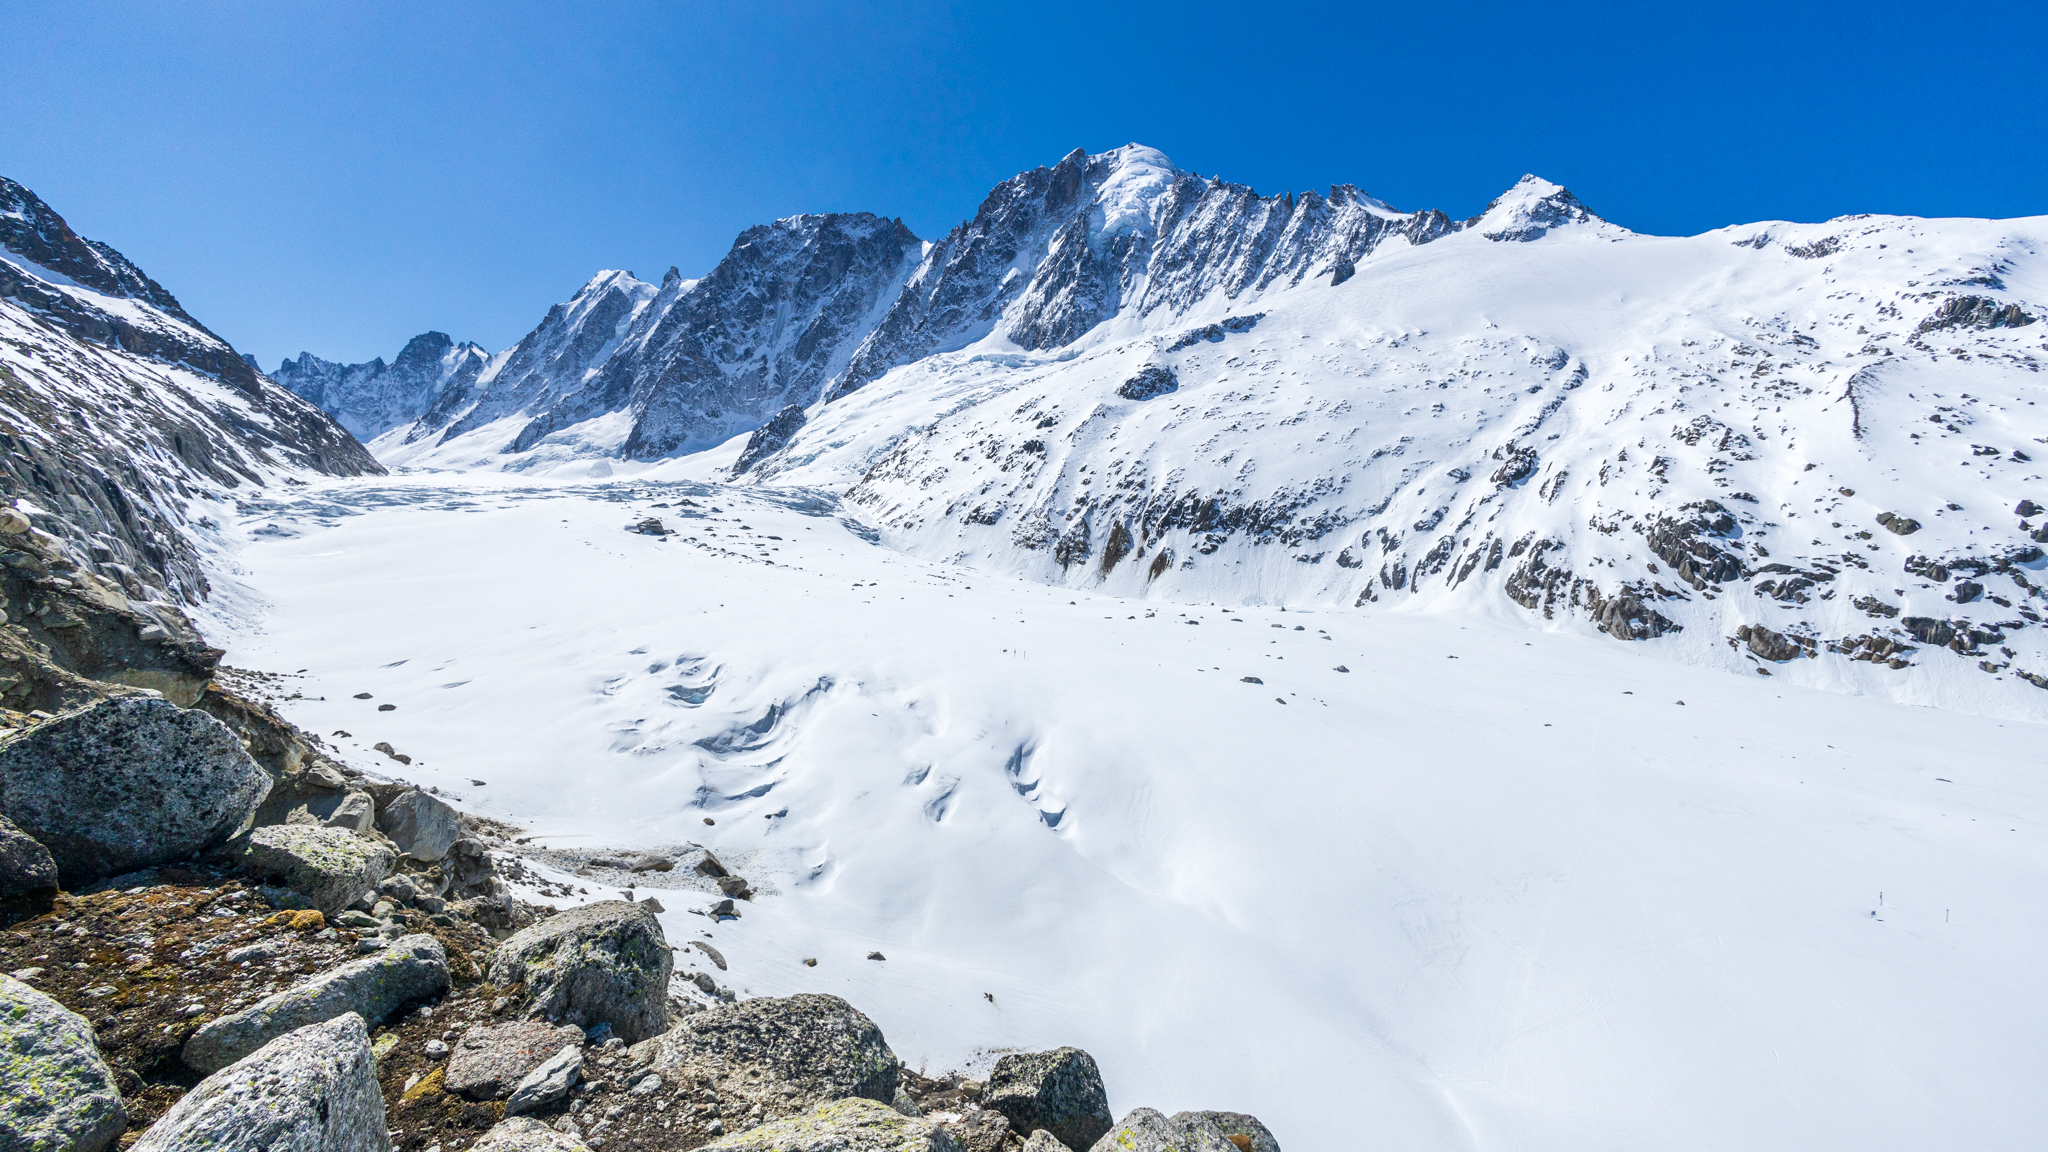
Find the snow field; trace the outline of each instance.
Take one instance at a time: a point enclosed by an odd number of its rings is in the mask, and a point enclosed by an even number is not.
[[[1827,693],[1660,658],[1659,644],[1533,631],[1466,613],[1291,611],[1138,600],[1049,586],[887,551],[808,493],[645,482],[569,488],[474,473],[314,486],[247,515],[237,577],[263,614],[212,623],[235,664],[306,674],[285,712],[359,767],[401,774],[560,849],[702,844],[753,861],[761,894],[735,923],[709,924],[704,893],[657,889],[671,941],[710,938],[732,964],[714,977],[751,996],[832,991],[876,1018],[900,1056],[933,1070],[986,1060],[991,1049],[1077,1043],[1102,1063],[1114,1105],[1254,1111],[1292,1152],[1358,1146],[1511,1149],[2022,1147],[2040,1126],[2048,930],[2035,913],[2044,878],[2041,726]],[[678,533],[664,540],[620,531],[649,513]],[[368,748],[382,739],[416,759],[402,768]]]

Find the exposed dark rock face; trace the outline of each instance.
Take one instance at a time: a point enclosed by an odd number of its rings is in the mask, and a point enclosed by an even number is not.
[[[1744,625],[1736,630],[1736,639],[1744,643],[1750,652],[1764,660],[1780,662],[1814,654],[1815,642],[1809,638],[1785,635],[1760,625]]]
[[[194,491],[266,484],[292,471],[354,476],[384,471],[352,437],[318,409],[279,387],[186,312],[173,296],[108,245],[79,238],[54,211],[18,183],[0,177],[0,344],[20,354],[0,358],[0,487],[0,496],[25,499],[51,515],[40,526],[67,539],[79,559],[138,599],[196,602],[207,590],[182,512]]]

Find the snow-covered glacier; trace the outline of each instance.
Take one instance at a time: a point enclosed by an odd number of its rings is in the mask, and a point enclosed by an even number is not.
[[[1637,235],[1533,176],[1469,220],[1398,210],[1358,190],[1264,197],[1134,146],[1020,173],[945,237],[926,243],[883,215],[797,216],[752,230],[703,278],[607,272],[373,448],[395,474],[247,496],[224,531],[235,543],[210,625],[238,664],[281,670],[279,708],[361,769],[400,771],[469,811],[514,825],[536,901],[658,896],[670,940],[710,943],[730,965],[703,975],[745,996],[831,991],[863,1007],[914,1066],[982,1069],[994,1051],[1074,1043],[1097,1055],[1114,1105],[1253,1111],[1295,1152],[1377,1143],[1439,1149],[2019,1147],[2039,1128],[2048,933],[2031,910],[2048,873],[2042,630],[2041,220],[1770,222],[1680,238]],[[711,895],[651,876],[619,889],[578,865],[594,852],[691,844],[739,862],[758,895],[735,921],[704,917]]]

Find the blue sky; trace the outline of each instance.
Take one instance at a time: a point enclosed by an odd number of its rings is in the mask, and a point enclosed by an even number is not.
[[[598,269],[708,271],[743,227],[800,211],[865,210],[899,217],[929,240],[968,216],[995,182],[1080,146],[1098,152],[1133,140],[1163,149],[1180,167],[1275,193],[1351,182],[1401,207],[1471,215],[1527,170],[1564,183],[1601,214],[1640,231],[1681,234],[1756,219],[1816,220],[1856,212],[1994,216],[2048,214],[2048,46],[2038,6],[1994,1],[1959,9],[1886,2],[1689,5],[1097,3],[819,4],[42,3],[14,0],[0,9],[9,76],[0,129],[0,172],[33,187],[82,233],[126,251],[211,327],[268,367],[302,349],[349,361],[392,356],[413,333],[436,328],[495,349],[512,343]]]

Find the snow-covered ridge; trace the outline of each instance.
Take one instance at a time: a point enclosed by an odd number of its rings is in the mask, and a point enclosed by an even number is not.
[[[9,449],[0,465],[0,483],[41,528],[65,538],[77,560],[139,601],[196,602],[208,589],[195,541],[209,530],[205,506],[238,488],[296,481],[311,475],[357,475],[384,471],[363,447],[319,410],[280,387],[187,312],[169,292],[108,245],[78,237],[55,211],[20,184],[0,177],[0,441]]]

